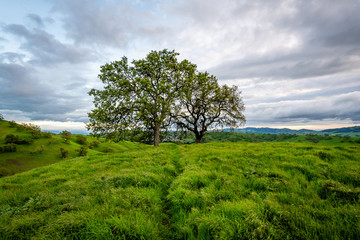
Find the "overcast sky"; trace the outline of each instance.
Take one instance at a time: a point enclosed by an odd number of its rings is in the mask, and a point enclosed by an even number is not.
[[[196,64],[200,70],[217,76],[220,84],[239,85],[246,108],[247,127],[254,126],[324,129],[325,128],[360,125],[360,0],[309,0],[305,1],[255,0],[221,0],[176,0],[172,1],[158,0],[149,1],[95,0],[0,0],[0,113],[8,120],[37,123],[45,130],[75,130],[84,129],[84,122],[88,121],[87,113],[93,108],[92,99],[87,93],[91,88],[102,88],[97,76],[101,65],[114,60],[119,60],[126,55],[130,60],[144,58],[151,50],[174,49],[180,53],[179,59],[187,59]]]

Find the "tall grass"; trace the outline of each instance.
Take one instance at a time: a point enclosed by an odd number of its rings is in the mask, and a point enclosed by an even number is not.
[[[94,155],[76,158],[0,179],[0,239],[360,239],[360,148],[356,146],[319,145],[298,143],[210,143],[189,145],[164,144],[157,148],[150,147],[144,149],[104,155]]]

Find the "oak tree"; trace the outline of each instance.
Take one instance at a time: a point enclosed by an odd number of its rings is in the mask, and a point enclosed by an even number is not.
[[[245,118],[243,114],[244,109],[244,104],[241,97],[241,93],[236,86],[229,87],[228,85],[219,86],[216,77],[208,74],[199,72],[191,77],[186,79],[181,90],[177,103],[172,114],[172,121],[181,129],[190,131],[194,133],[196,138],[196,142],[200,143],[202,138],[209,129],[209,128],[224,127],[239,127],[245,123]]]
[[[170,123],[171,112],[181,89],[185,79],[193,75],[196,69],[195,65],[186,60],[179,62],[177,59],[178,52],[165,50],[159,51],[151,51],[144,59],[134,60],[129,65],[128,60],[125,56],[119,61],[115,61],[101,66],[101,73],[98,75],[104,86],[102,90],[93,89],[88,93],[94,97],[95,109],[88,114],[90,121],[87,125],[88,130],[92,130],[94,135],[105,135],[109,137],[119,139],[128,134],[133,135],[140,132],[151,132],[155,146],[159,145],[160,130],[166,128]]]

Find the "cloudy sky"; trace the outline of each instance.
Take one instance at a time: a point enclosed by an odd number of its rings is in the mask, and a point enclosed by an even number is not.
[[[145,57],[150,50],[174,49],[180,53],[180,59],[187,59],[196,64],[201,71],[207,71],[216,76],[221,84],[238,85],[242,92],[246,108],[247,127],[256,126],[323,129],[325,128],[360,125],[360,0],[282,0],[188,0],[148,0],[102,0],[0,0],[0,113],[8,120],[37,123],[44,130],[81,130],[88,120],[87,113],[93,108],[92,99],[87,93],[91,88],[102,88],[97,76],[101,65],[125,56],[131,60]]]

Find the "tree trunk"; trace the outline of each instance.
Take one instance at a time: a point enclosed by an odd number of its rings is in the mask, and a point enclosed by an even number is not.
[[[195,132],[196,139],[196,143],[201,143],[201,142],[203,135],[197,132]]]
[[[160,125],[156,125],[154,128],[154,146],[157,146],[155,147],[159,146],[159,143],[160,139],[159,141],[160,133]]]

